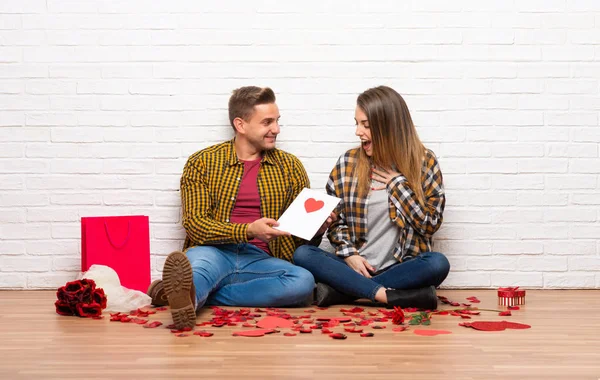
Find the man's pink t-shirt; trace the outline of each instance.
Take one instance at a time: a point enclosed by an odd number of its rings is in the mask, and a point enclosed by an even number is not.
[[[261,159],[250,161],[242,161],[244,164],[244,170],[235,204],[230,217],[230,222],[235,223],[251,223],[261,218],[260,199],[257,183],[257,178],[260,167]],[[248,242],[270,254],[268,244],[255,238]]]

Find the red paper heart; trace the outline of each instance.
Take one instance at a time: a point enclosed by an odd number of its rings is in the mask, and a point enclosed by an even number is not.
[[[432,336],[444,334],[449,334],[453,333],[451,331],[443,330],[415,330],[414,333],[418,335],[425,336]]]
[[[505,330],[506,326],[503,322],[481,321],[475,321],[477,322],[473,322],[467,327],[471,327],[477,330],[484,331],[501,331]]]
[[[514,322],[502,321],[504,324],[506,328],[515,329],[527,329],[532,327],[530,325],[518,323]]]
[[[238,331],[233,333],[232,335],[235,336],[256,337],[261,337],[265,335],[265,334],[269,334],[275,332],[275,330],[273,329],[255,329],[257,330],[252,330]]]
[[[305,201],[304,205],[306,212],[309,213],[319,210],[324,207],[324,202],[322,201],[318,201],[313,198],[309,198]]]
[[[471,327],[477,330],[484,331],[502,331],[506,329],[527,329],[532,327],[530,325],[512,322],[504,321],[478,321],[470,323],[467,327]]]
[[[268,316],[260,320],[255,325],[262,328],[269,329],[267,328],[273,329],[278,327],[283,328],[290,328],[294,325],[293,321],[277,317],[272,316]]]

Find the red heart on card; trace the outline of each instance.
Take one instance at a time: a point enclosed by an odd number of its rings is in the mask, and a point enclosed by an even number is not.
[[[313,198],[309,198],[305,201],[304,205],[306,212],[309,213],[319,210],[324,207],[324,202],[322,201],[318,201]]]

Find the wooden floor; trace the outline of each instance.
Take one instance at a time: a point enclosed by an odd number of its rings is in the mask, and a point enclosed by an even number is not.
[[[164,327],[149,329],[134,324],[59,316],[54,311],[55,291],[0,291],[0,379],[173,379],[178,378],[211,379],[252,379],[256,378],[305,379],[327,378],[352,379],[600,379],[600,290],[561,291],[527,290],[526,306],[509,317],[500,317],[497,312],[485,311],[469,320],[449,315],[433,317],[431,325],[418,328],[450,330],[452,334],[429,337],[416,335],[412,326],[405,332],[393,332],[391,322],[383,323],[388,328],[376,330],[369,326],[363,329],[375,333],[375,337],[365,338],[349,333],[347,340],[335,340],[317,331],[288,338],[282,334],[290,329],[259,338],[235,337],[231,333],[244,327],[196,327],[215,333],[210,339],[198,336],[177,337]],[[504,320],[531,324],[532,329],[485,332],[458,326],[460,322],[482,320]],[[465,297],[476,296],[482,301],[474,307],[498,309],[495,292],[490,290],[443,290],[438,293],[458,302],[466,302]],[[339,306],[319,311],[311,315],[342,316]],[[171,323],[168,310],[150,316],[150,319]],[[204,308],[197,322],[212,319],[211,309]],[[308,308],[286,310],[293,315],[305,315]],[[335,333],[344,331],[341,326],[334,328]]]

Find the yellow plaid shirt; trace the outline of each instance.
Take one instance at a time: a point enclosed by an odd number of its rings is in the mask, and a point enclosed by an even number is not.
[[[389,202],[389,217],[392,223],[402,231],[392,254],[400,261],[409,256],[416,256],[432,249],[432,236],[441,226],[443,219],[443,212],[445,205],[445,194],[442,173],[433,151],[427,150],[422,169],[422,184],[425,198],[423,206],[419,204],[412,188],[413,184],[408,183],[403,175],[396,176],[387,186]],[[367,220],[368,198],[358,198],[356,188],[358,179],[354,174],[354,169],[360,147],[348,151],[340,157],[330,175],[326,188],[328,194],[338,197],[342,199],[336,210],[338,218],[329,228],[328,237],[338,256],[344,257],[359,254],[360,248],[365,244],[367,235]]]
[[[190,247],[200,245],[213,245],[248,242],[247,230],[249,224],[230,223],[229,219],[233,210],[243,174],[244,166],[237,156],[233,140],[202,149],[190,156],[184,168],[180,184],[182,203],[182,222],[187,234],[184,244],[184,250]],[[303,166],[296,156],[280,150],[274,149],[265,152],[261,162],[257,180],[260,199],[261,216],[277,220],[289,206],[303,188],[310,187],[309,179]],[[290,261],[296,248],[307,241],[293,237],[280,237],[269,242],[270,253],[275,257]]]

